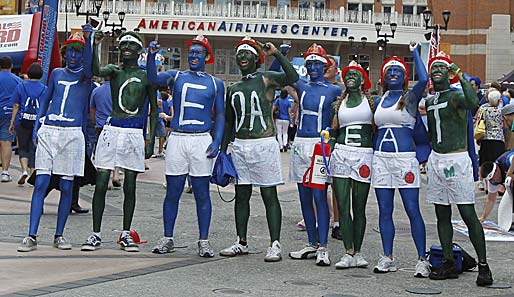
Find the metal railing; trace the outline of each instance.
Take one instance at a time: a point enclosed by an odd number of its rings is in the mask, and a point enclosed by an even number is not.
[[[234,5],[230,3],[224,4],[184,3],[180,1],[166,0],[162,0],[158,2],[142,2],[139,0],[119,1],[104,1],[101,11],[107,10],[112,13],[123,11],[127,14],[146,15],[187,16],[197,16],[227,18],[275,19],[325,22],[372,24],[376,22],[381,22],[386,25],[394,22],[401,26],[418,27],[423,27],[422,15],[403,14],[393,13],[374,13],[371,11],[348,11],[344,8],[336,9],[314,8],[316,7],[305,8],[282,6],[282,7],[262,5]],[[67,11],[74,14],[73,0],[60,1],[59,12],[63,13],[66,12],[66,3],[67,1]],[[85,0],[85,5],[92,5],[92,0]]]

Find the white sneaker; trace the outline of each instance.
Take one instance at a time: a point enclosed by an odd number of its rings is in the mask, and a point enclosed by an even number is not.
[[[170,253],[174,252],[174,242],[173,238],[172,238],[163,237],[159,239],[156,246],[152,249],[152,253],[159,254],[163,254]]]
[[[355,253],[353,257],[353,267],[366,268],[369,264],[365,259],[360,253]]]
[[[239,238],[238,238],[235,243],[231,246],[220,251],[220,255],[222,256],[226,256],[233,257],[237,255],[244,255],[248,254],[249,250],[248,245],[241,245],[239,242]]]
[[[374,272],[377,273],[382,273],[393,272],[397,271],[396,262],[397,261],[386,256],[381,256],[381,257],[378,262],[378,263],[374,268]]]
[[[318,249],[314,246],[311,245],[307,245],[302,249],[298,251],[292,252],[289,253],[289,257],[293,259],[312,259],[316,257],[316,253]]]
[[[9,173],[2,173],[1,176],[1,182],[11,182],[12,180],[11,175],[10,177]]]
[[[426,278],[429,276],[431,269],[430,270],[430,265],[428,261],[424,259],[419,259],[416,265],[415,272],[414,276],[418,278]]]
[[[209,257],[214,257],[214,253],[213,249],[208,240],[199,240],[198,243],[198,254],[200,257],[211,258]]]
[[[18,252],[29,252],[37,249],[37,240],[36,240],[29,236],[28,236],[23,239],[21,244],[17,249]]]
[[[316,253],[316,265],[319,266],[330,266],[329,252],[328,251],[326,247],[319,247]]]
[[[272,247],[268,247],[266,256],[264,257],[264,261],[267,262],[277,262],[281,260],[282,259],[281,252],[281,248],[280,243],[276,240],[272,243]]]
[[[353,256],[348,254],[345,254],[340,260],[340,261],[335,264],[336,269],[346,269],[354,267],[353,265],[354,261]]]
[[[55,238],[53,244],[54,247],[61,250],[70,250],[72,249],[72,245],[67,241],[67,239],[62,236],[58,236],[60,237]]]

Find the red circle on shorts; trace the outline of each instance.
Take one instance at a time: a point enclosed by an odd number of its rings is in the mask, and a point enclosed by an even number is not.
[[[364,178],[368,178],[370,175],[370,170],[369,166],[365,165],[362,165],[359,169],[359,175]]]
[[[415,176],[413,172],[408,172],[405,176],[404,178],[407,183],[412,184],[414,182]]]

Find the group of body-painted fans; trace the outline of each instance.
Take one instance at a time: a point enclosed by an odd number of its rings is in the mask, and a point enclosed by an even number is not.
[[[259,187],[265,206],[271,240],[264,261],[273,262],[282,260],[280,243],[281,213],[276,186],[284,183],[272,114],[275,90],[288,86],[299,107],[298,131],[291,152],[290,180],[298,183],[299,196],[308,236],[307,247],[289,254],[292,259],[316,258],[316,266],[330,266],[330,260],[327,248],[329,221],[326,189],[313,189],[302,184],[302,177],[310,165],[314,147],[322,133],[330,133],[331,153],[329,167],[340,214],[340,223],[346,254],[334,265],[340,269],[369,266],[361,251],[366,225],[365,210],[370,187],[374,186],[379,206],[379,224],[384,254],[373,269],[377,274],[398,270],[393,251],[395,229],[392,218],[395,189],[399,190],[407,214],[418,255],[415,276],[441,279],[458,278],[452,250],[451,204],[456,204],[466,224],[479,261],[478,286],[493,284],[492,274],[486,261],[486,248],[483,230],[474,209],[474,183],[471,161],[467,153],[468,110],[476,108],[478,101],[473,89],[460,70],[446,55],[439,55],[429,61],[429,74],[436,94],[426,102],[429,136],[432,151],[428,160],[428,178],[427,201],[435,205],[438,232],[444,256],[442,266],[431,270],[425,257],[426,249],[425,225],[419,209],[420,170],[415,151],[414,130],[419,103],[429,77],[414,43],[410,45],[419,79],[412,89],[408,90],[408,68],[404,60],[395,56],[383,61],[381,79],[385,93],[373,102],[366,93],[371,86],[366,70],[356,64],[343,68],[341,74],[346,90],[325,80],[324,73],[333,63],[321,46],[313,44],[304,55],[309,80],[300,80],[293,66],[271,43],[261,44],[246,36],[236,46],[236,61],[243,78],[226,89],[221,80],[205,72],[205,64],[213,63],[214,56],[207,38],[198,36],[188,42],[188,71],[171,70],[157,74],[154,56],[159,46],[155,41],[150,43],[146,72],[136,63],[143,47],[143,38],[135,32],[126,32],[118,39],[122,64],[100,67],[97,52],[102,36],[98,32],[91,43],[92,27],[84,24],[82,34],[74,34],[66,42],[66,67],[53,70],[46,92],[42,95],[37,124],[36,180],[32,198],[29,235],[24,239],[18,251],[31,251],[37,248],[37,231],[43,208],[44,194],[52,174],[61,176],[60,185],[61,193],[54,244],[58,249],[70,249],[71,245],[62,235],[69,211],[70,193],[74,177],[84,175],[84,137],[82,132],[86,119],[91,76],[109,76],[114,109],[98,140],[94,162],[98,171],[93,201],[93,232],[82,246],[82,250],[93,251],[101,247],[101,224],[110,169],[125,168],[123,218],[123,230],[119,243],[122,250],[139,251],[130,230],[135,205],[136,175],[144,170],[144,159],[151,156],[157,118],[156,91],[157,87],[168,87],[172,93],[175,115],[171,123],[171,133],[166,150],[166,195],[163,207],[164,235],[153,249],[154,254],[174,252],[174,230],[180,197],[187,175],[191,176],[199,225],[198,254],[203,257],[214,257],[214,252],[208,240],[211,212],[209,181],[215,156],[226,153],[231,142],[231,154],[238,176],[235,188],[235,218],[237,238],[234,244],[219,253],[223,256],[248,255],[247,228],[250,210],[249,203],[253,185]],[[274,57],[284,71],[258,71],[266,54]],[[145,146],[142,130],[147,116],[143,110],[149,99],[149,143]],[[460,81],[462,89],[450,88],[450,77]]]

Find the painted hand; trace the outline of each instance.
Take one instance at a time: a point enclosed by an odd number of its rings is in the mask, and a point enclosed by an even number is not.
[[[412,52],[417,49],[418,45],[418,43],[414,41],[411,41],[409,45],[409,50]]]
[[[100,44],[103,40],[105,36],[103,32],[101,31],[96,31],[94,35],[94,41],[96,45]]]
[[[82,25],[82,29],[84,38],[90,38],[92,31],[93,33],[93,28],[91,24],[87,23],[87,24]]]
[[[274,45],[274,44],[270,42],[266,42],[266,43],[261,45],[263,52],[266,56],[270,56],[274,54],[274,53],[278,51]]]
[[[219,150],[219,148],[220,144],[214,141],[208,147],[206,151],[206,153],[209,155],[206,157],[210,158],[214,158],[216,157]]]
[[[156,42],[155,40],[149,43],[149,47],[150,53],[154,54],[154,53],[158,52],[160,48],[160,45],[157,40]]]

